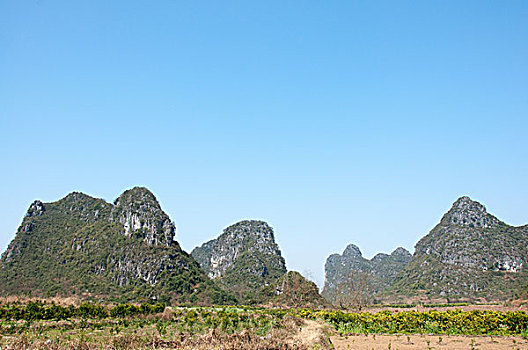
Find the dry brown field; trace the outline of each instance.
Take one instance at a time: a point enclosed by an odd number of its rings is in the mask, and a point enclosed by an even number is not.
[[[405,335],[374,335],[331,336],[330,339],[336,350],[346,350],[350,349],[365,350],[416,350],[420,349],[433,350],[507,350],[528,349],[528,340],[521,337],[471,336]]]

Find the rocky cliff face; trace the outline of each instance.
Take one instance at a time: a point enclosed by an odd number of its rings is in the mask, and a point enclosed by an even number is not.
[[[512,296],[528,281],[526,267],[528,260],[528,226],[514,227],[506,224],[487,212],[483,205],[466,197],[460,197],[434,228],[416,244],[416,250],[412,260],[400,274],[388,292],[394,295],[417,296],[423,299],[432,298],[483,300],[503,300]]]
[[[213,286],[194,260],[182,250],[174,239],[175,227],[152,193],[145,188],[137,187],[125,192],[112,204],[78,192],[73,192],[57,202],[47,203],[36,201],[31,205],[15,237],[0,259],[0,290],[6,294],[27,293],[40,294],[79,295],[117,298],[133,300],[158,299],[163,298],[176,300],[207,299],[207,293],[214,290],[222,298],[227,296]]]
[[[166,213],[164,213],[154,195],[149,191],[143,188],[136,187],[130,190],[125,191],[120,197],[115,200],[111,215],[111,221],[120,223],[123,227],[121,232],[127,236],[136,235],[148,244],[171,246],[174,243],[175,227]]]
[[[285,262],[275,241],[272,228],[266,223],[262,221],[247,220],[239,222],[226,228],[218,238],[205,243],[200,247],[195,248],[191,254],[210,277],[216,279],[228,289],[236,293],[242,302],[256,302],[260,301],[258,294],[263,288],[272,283],[286,273]]]
[[[493,216],[487,213],[486,208],[478,202],[472,200],[466,196],[460,198],[453,204],[451,209],[447,212],[442,220],[443,223],[449,225],[465,226],[473,228],[492,228],[505,223],[503,223]]]
[[[390,255],[382,253],[376,255],[370,260],[364,258],[360,250],[357,246],[351,244],[347,246],[342,255],[337,254],[333,254],[328,257],[325,266],[325,284],[322,294],[329,302],[336,303],[343,297],[342,293],[349,294],[354,294],[359,293],[371,299],[391,285],[397,275],[411,259],[411,254],[405,249],[400,247],[394,250]]]
[[[271,257],[273,265],[269,268],[285,271],[285,264],[278,246],[275,241],[272,228],[266,223],[262,221],[241,221],[224,229],[223,233],[216,239],[205,243],[200,247],[193,250],[192,254],[211,278],[215,278],[224,276],[227,270],[233,267],[235,261],[244,254],[250,253],[256,256],[262,255]],[[255,269],[254,274],[258,276],[262,276],[266,275],[267,267],[259,263]]]

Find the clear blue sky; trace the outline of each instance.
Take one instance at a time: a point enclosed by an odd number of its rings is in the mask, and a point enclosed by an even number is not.
[[[508,223],[519,225],[528,223],[528,2],[524,1],[75,1],[0,1],[0,200],[0,249],[5,251],[32,200],[54,201],[75,190],[111,201],[126,189],[139,184],[152,190],[178,227],[177,239],[186,251],[220,234],[223,228],[241,219],[259,218],[271,223],[289,268],[310,273],[322,285],[325,257],[355,242],[367,257],[403,246],[412,251],[417,240],[428,232],[461,194],[485,203],[489,211]]]

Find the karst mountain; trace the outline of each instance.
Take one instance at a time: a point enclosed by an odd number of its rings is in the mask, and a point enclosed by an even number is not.
[[[21,294],[39,296],[76,296],[97,299],[179,302],[183,301],[217,303],[233,302],[233,298],[212,283],[191,256],[182,250],[174,237],[176,228],[151,192],[144,187],[136,187],[126,191],[111,203],[75,191],[55,202],[45,203],[37,200],[31,204],[14,238],[0,258],[0,293],[5,294]]]
[[[364,259],[356,246],[350,244],[341,255],[335,254],[329,256],[325,266],[325,286],[323,294],[329,301],[337,302],[347,288],[357,295],[358,291],[367,290],[367,295],[379,301],[394,302],[443,300],[441,301],[501,301],[510,299],[521,293],[528,282],[528,225],[515,227],[507,224],[487,212],[486,208],[478,202],[464,196],[455,201],[450,209],[436,226],[416,244],[412,258],[403,248],[398,248],[391,255],[379,254],[370,260]]]

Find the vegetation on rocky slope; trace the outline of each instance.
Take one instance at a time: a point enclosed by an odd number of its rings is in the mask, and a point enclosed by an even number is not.
[[[325,283],[322,295],[330,302],[336,305],[361,307],[366,304],[374,302],[376,295],[383,291],[391,285],[397,275],[411,259],[411,255],[408,251],[401,247],[394,250],[390,255],[379,253],[370,260],[364,258],[361,252],[357,246],[351,244],[347,246],[342,255],[337,254],[333,254],[328,257],[325,266]]]
[[[144,188],[137,187],[123,193],[113,204],[75,192],[56,202],[50,203],[34,202],[30,207],[15,237],[0,259],[0,292],[4,294],[28,294],[46,296],[63,295],[75,295],[93,299],[179,302],[183,301],[225,303],[234,301],[228,294],[216,287],[206,276],[191,256],[184,252],[173,238],[175,230],[174,225],[163,211],[152,193]]]
[[[272,228],[264,221],[249,220],[239,222],[226,228],[220,236],[194,249],[191,254],[198,261],[209,277],[214,279],[224,288],[234,293],[242,304],[256,304],[269,301],[269,286],[274,285],[286,272],[285,261],[275,240]]]
[[[484,206],[466,197],[462,197],[455,202],[452,207],[443,217],[439,224],[417,243],[415,253],[411,261],[396,278],[395,283],[386,291],[386,296],[395,295],[425,299],[468,300],[506,300],[514,297],[528,281],[528,226],[514,227],[506,224],[487,212]]]
[[[521,292],[528,281],[528,226],[514,227],[506,224],[487,212],[483,205],[466,197],[460,197],[443,217],[439,224],[417,243],[412,257],[405,251],[398,249],[389,256],[385,254],[378,254],[371,260],[364,259],[356,246],[350,244],[342,255],[334,254],[328,258],[325,267],[325,285],[323,296],[333,303],[343,305],[371,303],[375,301],[396,302],[411,300],[431,300],[451,302],[464,301],[499,301],[514,298]]]
[[[315,308],[324,305],[315,285],[296,272],[287,273],[284,259],[274,237],[273,229],[264,221],[246,220],[227,227],[220,236],[194,249],[191,256],[184,252],[174,238],[176,227],[147,188],[137,187],[124,192],[112,204],[76,191],[53,203],[33,202],[29,208],[13,240],[0,258],[0,295],[75,296],[93,300],[106,299],[116,301],[235,304],[279,304],[293,306],[309,305]],[[397,303],[411,300],[452,302],[469,301],[493,301],[510,299],[523,292],[528,282],[528,226],[512,227],[486,212],[484,205],[461,196],[430,232],[418,242],[413,257],[401,247],[390,254],[379,254],[370,260],[363,258],[358,247],[349,244],[342,255],[332,254],[326,261],[324,297],[335,305],[360,307],[378,301]]]

